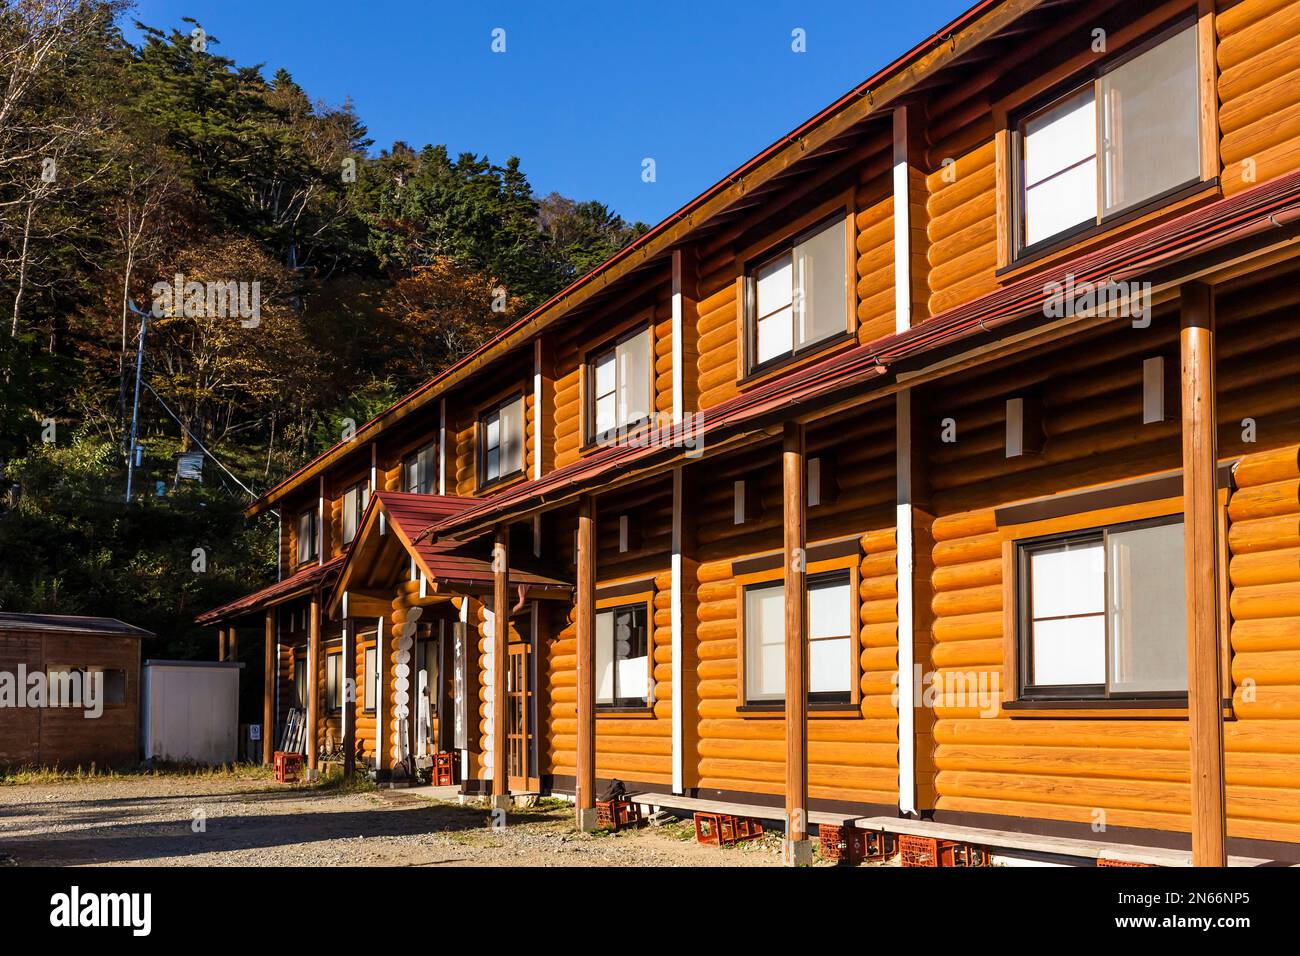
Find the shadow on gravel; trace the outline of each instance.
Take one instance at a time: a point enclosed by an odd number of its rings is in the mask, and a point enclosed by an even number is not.
[[[372,809],[268,814],[221,814],[217,808],[208,812],[205,832],[193,833],[190,820],[158,821],[132,821],[122,804],[145,804],[162,800],[199,807],[212,802],[213,794],[151,798],[126,798],[107,801],[77,801],[63,805],[60,822],[92,821],[91,825],[68,834],[51,834],[18,840],[0,839],[0,854],[10,857],[14,865],[59,866],[143,862],[163,858],[180,858],[240,850],[300,846],[335,840],[414,836],[439,833],[489,832],[490,813],[483,808],[425,802],[385,805],[377,801]],[[309,790],[231,794],[250,801],[312,800],[318,796]],[[546,810],[520,810],[510,813],[509,823],[560,822],[560,815]],[[68,814],[69,806],[100,807],[101,813]],[[115,821],[112,805],[118,805],[123,817]]]

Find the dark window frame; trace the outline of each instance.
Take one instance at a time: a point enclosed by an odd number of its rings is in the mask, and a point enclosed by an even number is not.
[[[593,691],[594,706],[597,712],[624,712],[645,710],[652,707],[654,652],[652,599],[636,601],[599,608],[595,611],[596,616],[607,613],[614,614],[623,611],[639,612],[645,618],[642,630],[644,634],[647,662],[646,671],[645,697],[618,697],[618,659],[616,655],[617,646],[611,650],[611,659],[613,663],[613,695],[611,700],[603,702],[595,699],[595,692]]]
[[[344,546],[350,545],[360,531],[362,517],[368,504],[369,492],[369,481],[362,479],[345,488],[340,497],[341,512],[340,519],[340,542]],[[344,523],[346,518],[347,496],[354,491],[357,492],[355,509],[353,534],[352,538],[347,538],[345,532],[346,524]]]
[[[518,390],[506,397],[483,408],[478,414],[475,428],[476,474],[479,491],[505,483],[525,474],[527,470],[527,411],[526,396],[524,390]],[[503,464],[500,459],[500,441],[498,437],[498,464],[499,474],[492,478],[487,478],[487,455],[489,450],[486,445],[485,437],[489,417],[496,415],[499,421],[502,410],[516,402],[521,402],[520,429],[520,464],[518,468],[508,472],[502,470]]]
[[[297,517],[297,525],[296,532],[297,536],[295,557],[298,567],[320,559],[320,539],[319,512],[318,507],[313,507],[300,512]],[[303,530],[303,518],[309,519],[310,532],[305,538],[309,543],[309,553],[304,558],[302,544],[304,539]]]
[[[1118,701],[1132,702],[1185,700],[1188,692],[1163,690],[1142,692],[1116,693],[1110,690],[1111,628],[1108,606],[1101,614],[1104,630],[1103,639],[1105,684],[1048,685],[1039,686],[1029,683],[1032,660],[1032,583],[1031,560],[1033,554],[1067,542],[1100,541],[1105,562],[1102,587],[1104,607],[1110,594],[1111,573],[1108,540],[1111,533],[1177,524],[1186,527],[1184,512],[1170,514],[1015,540],[1016,659],[1016,701],[1035,702],[1075,701],[1087,704]]]
[[[403,492],[421,494],[433,494],[436,486],[437,459],[438,455],[436,441],[431,441],[421,445],[403,457],[401,484]],[[420,476],[418,472],[420,455],[426,451],[430,453],[430,468],[427,476]],[[411,489],[410,475],[412,471],[416,472],[415,491]]]
[[[601,444],[621,429],[626,433],[631,433],[651,422],[654,411],[655,392],[654,349],[654,335],[651,321],[636,322],[632,327],[589,352],[584,361],[587,386],[585,399],[586,423],[584,431],[585,447]],[[648,359],[649,363],[648,377],[647,414],[641,418],[622,424],[616,423],[610,431],[602,433],[596,431],[596,407],[598,396],[596,390],[596,364],[604,357],[615,354],[619,345],[643,333],[649,333]],[[619,385],[617,364],[615,360],[615,388],[614,392],[616,403]]]
[[[744,381],[797,361],[854,337],[851,293],[849,289],[850,267],[847,245],[849,228],[845,211],[838,206],[833,212],[765,249],[745,263],[743,283],[743,335]],[[793,249],[802,242],[832,227],[839,226],[844,232],[845,245],[844,272],[846,321],[844,329],[809,341],[788,351],[760,362],[755,361],[758,353],[757,271],[785,256],[790,256],[793,272]],[[796,314],[791,308],[792,338],[793,343]]]
[[[851,686],[844,692],[808,692],[808,706],[847,708],[855,706],[853,681],[860,678],[854,655],[859,654],[860,636],[853,630],[854,606],[852,591],[854,577],[852,568],[835,568],[805,576],[804,599],[816,587],[847,583],[850,590],[849,622],[850,628],[847,634],[817,640],[849,640],[850,655],[847,662]],[[753,698],[748,685],[748,663],[753,652],[749,644],[749,616],[745,614],[745,633],[740,634],[746,666],[742,675],[744,710],[777,709],[784,706],[785,694],[778,698]],[[742,590],[742,600],[746,599],[751,590],[784,588],[783,578],[747,583]],[[805,640],[808,645],[808,660],[811,661],[812,639],[806,635]]]
[[[1046,237],[1030,245],[1023,245],[1027,207],[1025,200],[1024,128],[1028,122],[1091,87],[1095,107],[1100,112],[1096,89],[1101,78],[1187,29],[1195,29],[1195,15],[1184,12],[1101,63],[1085,68],[1019,108],[1008,116],[1008,137],[1010,182],[1008,191],[1010,240],[1010,268],[1018,267],[1046,254],[1138,218],[1210,185],[1213,180],[1205,180],[1203,168],[1192,178],[1141,201],[1107,215],[1099,207],[1095,218]],[[1095,137],[1096,183],[1099,193],[1103,167],[1100,140]],[[1201,62],[1198,54],[1196,66],[1199,91]],[[1198,130],[1198,142],[1206,135],[1203,128]]]

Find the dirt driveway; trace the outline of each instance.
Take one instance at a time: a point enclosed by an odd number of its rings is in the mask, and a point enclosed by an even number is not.
[[[553,804],[511,814],[506,828],[493,830],[486,810],[426,799],[404,791],[350,792],[290,788],[262,778],[232,774],[224,776],[129,776],[91,780],[0,785],[0,865],[337,866],[779,866],[779,842],[774,837],[724,850],[695,844],[689,823],[604,835],[580,834],[572,828],[572,811]]]

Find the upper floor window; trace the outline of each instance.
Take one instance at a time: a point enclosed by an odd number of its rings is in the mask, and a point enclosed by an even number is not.
[[[1197,31],[1193,25],[1176,28],[1126,58],[1106,64],[1092,79],[1023,118],[1015,129],[1020,179],[1017,210],[1018,252],[1098,225],[1138,206],[1201,180],[1199,77]]]
[[[846,704],[851,702],[856,674],[856,649],[851,571],[845,570],[818,574],[807,579],[807,612],[809,701]],[[785,640],[784,583],[778,581],[748,586],[744,593],[744,682],[746,703],[774,703],[785,699]]]
[[[838,217],[833,223],[820,225],[797,236],[780,252],[758,262],[747,274],[746,367],[750,373],[795,355],[816,344],[848,331],[848,308],[846,222]]]
[[[485,485],[524,471],[524,398],[520,395],[507,400],[483,414],[478,422],[479,470],[480,485]]]
[[[310,509],[298,515],[297,528],[297,563],[302,564],[317,559],[318,555],[318,514],[316,509]]]
[[[1019,655],[1021,696],[1028,698],[1091,699],[1179,695],[1187,692],[1183,519],[1179,516],[1115,525],[1025,542],[1018,545]]]
[[[403,458],[402,466],[402,490],[407,493],[432,494],[435,486],[435,473],[436,451],[435,444],[431,442]]]
[[[652,405],[652,361],[650,328],[646,326],[621,337],[610,347],[594,356],[589,363],[589,380],[591,384],[589,402],[590,440],[597,442],[607,441],[649,419]]]
[[[342,500],[342,541],[344,545],[350,544],[355,537],[360,524],[361,519],[369,500],[369,483],[361,482],[350,487],[344,492]]]

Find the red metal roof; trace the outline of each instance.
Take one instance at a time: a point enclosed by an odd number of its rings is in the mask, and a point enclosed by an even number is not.
[[[199,615],[195,620],[196,624],[203,625],[216,623],[269,608],[311,591],[318,585],[334,578],[342,567],[345,556],[340,555],[322,564],[314,565],[266,587]]]
[[[386,491],[374,494],[375,506],[381,507],[388,517],[394,530],[431,580],[460,584],[491,585],[494,578],[490,557],[472,545],[449,541],[437,541],[427,533],[443,521],[467,510],[477,503],[477,499],[444,497]],[[571,589],[571,584],[512,566],[508,575],[511,584],[522,584],[545,589]]]
[[[1072,278],[1076,285],[1131,279],[1224,245],[1300,221],[1300,174],[1295,172],[1194,210],[1084,256],[1043,269],[901,332],[850,350],[781,377],[702,412],[700,440],[706,445],[768,414],[885,376],[889,367],[997,327],[1044,311],[1054,294],[1051,288]],[[441,520],[434,532],[441,535],[454,534],[458,529],[471,527],[624,470],[681,454],[681,447],[661,447],[661,442],[649,441],[638,444],[609,447],[538,479],[526,481]]]

